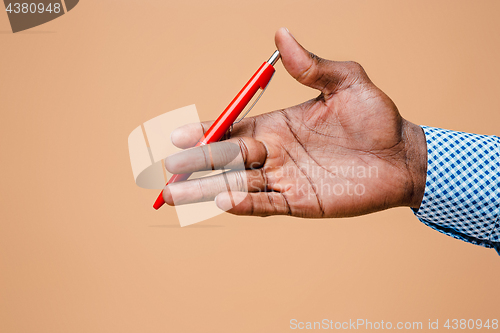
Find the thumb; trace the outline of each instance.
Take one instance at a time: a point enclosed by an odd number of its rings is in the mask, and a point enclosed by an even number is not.
[[[312,88],[319,90],[325,95],[329,95],[342,89],[345,89],[363,79],[368,79],[363,69],[358,63],[352,62],[341,62],[325,60],[308,51],[299,44],[286,28],[280,28],[275,35],[275,43],[281,55],[282,63],[291,76],[301,83]]]

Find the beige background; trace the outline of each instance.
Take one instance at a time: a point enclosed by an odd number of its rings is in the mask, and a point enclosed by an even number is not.
[[[286,25],[303,45],[322,57],[339,60],[355,60],[363,64],[373,81],[395,101],[404,117],[416,123],[471,132],[500,135],[500,2],[496,1],[183,1],[85,0],[67,15],[26,32],[12,35],[6,15],[0,13],[0,150],[1,154],[0,231],[0,332],[289,332],[289,320],[310,321],[326,318],[338,321],[361,318],[373,321],[423,321],[452,318],[500,319],[500,259],[496,252],[449,238],[421,224],[406,207],[357,218],[330,220],[307,220],[283,217],[259,218],[222,215],[195,226],[180,229],[172,207],[156,212],[151,207],[158,191],[139,189],[134,183],[127,150],[127,135],[141,123],[169,110],[195,103],[203,120],[214,119],[256,68],[274,51],[274,31]],[[276,77],[253,114],[298,104],[318,94],[294,81],[278,63]]]

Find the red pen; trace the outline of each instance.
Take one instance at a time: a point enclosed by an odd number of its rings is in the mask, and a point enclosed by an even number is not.
[[[239,122],[242,118],[237,121],[236,120],[257,92],[262,88],[262,92],[248,110],[244,113],[243,117],[251,110],[265,90],[275,71],[274,65],[278,60],[280,56],[279,51],[275,51],[268,61],[264,62],[251,78],[216,120],[194,147],[197,147],[219,141],[227,131],[235,122]],[[176,182],[187,180],[191,174],[176,174],[172,176],[166,185]],[[153,206],[157,210],[165,203],[162,190]]]

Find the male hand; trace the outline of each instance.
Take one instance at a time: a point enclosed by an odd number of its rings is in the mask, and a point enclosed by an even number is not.
[[[320,91],[319,97],[296,106],[248,118],[235,125],[230,138],[223,142],[238,148],[245,170],[234,170],[221,175],[191,180],[167,186],[164,191],[164,200],[170,205],[215,200],[218,207],[233,214],[265,216],[282,214],[310,218],[355,216],[398,206],[419,207],[425,188],[427,157],[425,137],[421,128],[403,119],[391,99],[373,84],[361,66],[354,62],[338,62],[321,59],[304,49],[285,28],[276,32],[275,40],[285,68],[298,82]],[[164,162],[170,173],[185,173],[213,168],[214,157],[207,158],[207,147],[197,147],[168,157]],[[172,143],[181,148],[192,147],[209,127],[212,122],[183,126],[172,133]],[[213,154],[217,151],[224,155],[222,143],[211,144]],[[175,186],[175,201],[172,195],[170,186]],[[232,190],[228,192],[228,183]]]

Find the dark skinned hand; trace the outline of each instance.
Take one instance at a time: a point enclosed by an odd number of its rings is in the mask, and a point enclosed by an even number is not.
[[[304,49],[286,29],[282,28],[276,32],[275,39],[284,67],[297,81],[320,92],[319,97],[296,106],[248,118],[235,125],[230,139],[204,147],[193,148],[168,157],[164,163],[170,173],[184,173],[214,168],[214,156],[208,157],[206,153],[224,155],[224,143],[237,147],[244,170],[233,170],[220,175],[186,181],[166,186],[163,197],[168,205],[177,205],[202,201],[215,200],[218,207],[233,214],[262,216],[283,215],[312,218],[355,216],[398,206],[419,207],[425,188],[427,156],[425,137],[421,128],[402,118],[396,106],[388,96],[373,84],[361,66],[354,62],[339,62],[322,59]],[[183,126],[172,133],[172,143],[181,148],[192,147],[209,127],[211,122]]]

